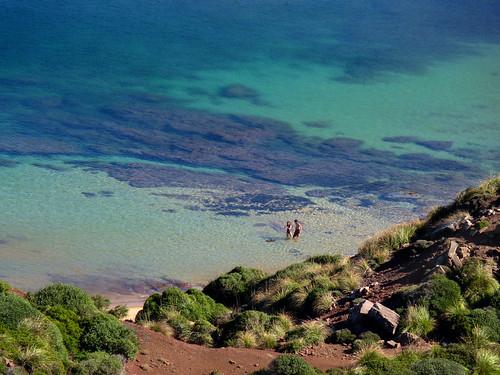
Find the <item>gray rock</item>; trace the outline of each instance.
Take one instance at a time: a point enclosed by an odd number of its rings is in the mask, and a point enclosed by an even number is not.
[[[368,300],[364,300],[366,301],[360,303],[355,306],[350,310],[349,319],[351,323],[356,324],[363,323],[366,319],[368,316],[368,314],[371,309],[374,305],[374,303]]]
[[[379,303],[375,303],[368,313],[369,319],[375,323],[380,329],[388,334],[393,335],[396,331],[400,319],[400,315],[394,311],[390,309]]]
[[[453,241],[450,241],[447,253],[447,263],[450,267],[458,269],[462,266],[462,262],[458,255],[457,254],[458,246],[459,246],[457,242],[452,240]]]
[[[385,346],[388,348],[396,349],[401,347],[401,345],[400,343],[393,340],[389,340],[385,342]]]

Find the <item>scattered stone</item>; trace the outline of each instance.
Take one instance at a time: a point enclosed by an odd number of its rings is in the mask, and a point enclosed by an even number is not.
[[[147,372],[152,369],[151,368],[148,364],[140,364],[139,366],[143,371]]]
[[[457,253],[458,246],[459,246],[457,242],[452,240],[453,241],[450,241],[447,253],[447,263],[450,267],[458,269],[462,266],[462,262]]]
[[[394,334],[399,323],[400,317],[396,312],[379,303],[375,303],[368,313],[369,318],[378,325],[380,329],[386,332],[387,334],[394,335]]]
[[[359,288],[357,292],[358,295],[362,296],[366,296],[370,293],[370,289],[369,286],[365,286],[360,288]]]
[[[228,363],[233,365],[237,363],[233,360],[229,360]]]
[[[401,347],[401,345],[400,343],[393,340],[390,340],[385,342],[385,346],[388,348],[396,349]]]
[[[141,350],[140,353],[142,355],[149,355],[149,351],[145,350]]]

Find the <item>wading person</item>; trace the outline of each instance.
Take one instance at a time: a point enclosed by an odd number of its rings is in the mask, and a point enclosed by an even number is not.
[[[289,221],[287,221],[286,225],[285,229],[286,227],[286,235],[287,239],[293,238],[292,237],[292,223]]]
[[[293,239],[298,239],[300,237],[302,230],[302,226],[297,219],[294,220],[295,226],[295,230],[293,234]]]

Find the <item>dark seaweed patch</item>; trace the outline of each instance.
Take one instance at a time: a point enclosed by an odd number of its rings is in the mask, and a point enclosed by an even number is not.
[[[40,163],[32,163],[32,165],[39,168],[46,169],[52,171],[61,172],[66,170],[66,168],[61,167],[50,164]]]
[[[14,167],[19,164],[19,162],[7,159],[0,158],[0,167],[3,167],[10,168]]]

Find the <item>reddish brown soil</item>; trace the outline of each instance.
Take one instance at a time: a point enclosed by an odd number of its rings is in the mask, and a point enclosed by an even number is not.
[[[183,342],[132,323],[124,323],[137,333],[140,343],[140,350],[135,360],[127,364],[127,373],[131,375],[141,375],[145,374],[158,375],[168,374],[193,375],[207,375],[214,370],[218,370],[224,374],[248,374],[268,366],[273,359],[280,354],[270,350],[265,350],[234,348],[210,348]],[[314,366],[324,370],[336,367],[346,367],[354,364],[355,358],[345,352],[345,348],[339,345],[332,345],[324,344],[313,349],[306,350],[303,355],[307,362]]]

